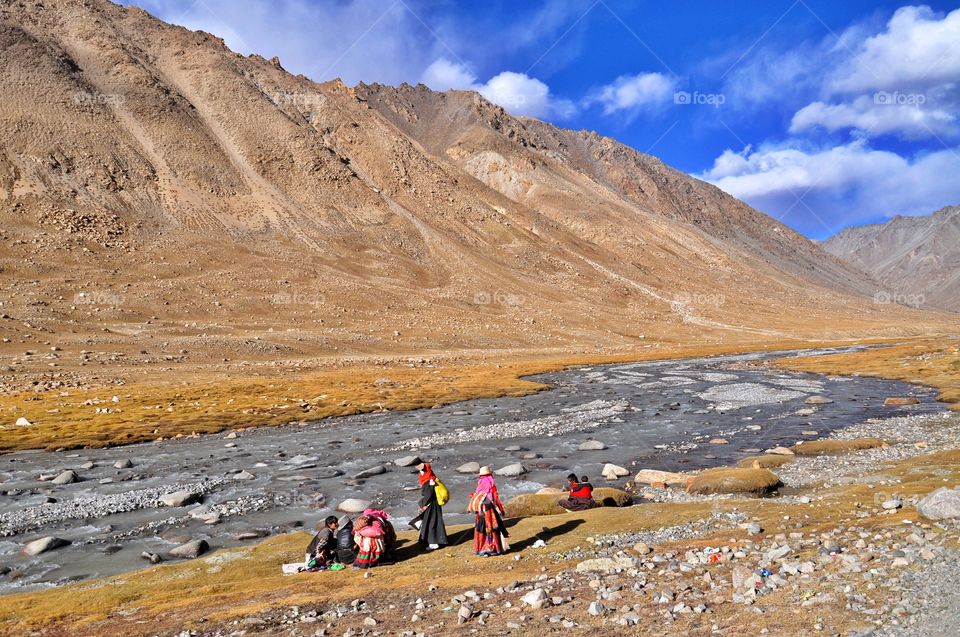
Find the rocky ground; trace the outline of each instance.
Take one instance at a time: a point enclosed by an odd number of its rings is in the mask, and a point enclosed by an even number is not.
[[[917,474],[954,488],[957,473],[923,461],[930,454],[960,448],[960,416],[951,413],[875,420],[837,433],[837,437],[883,436],[895,444],[840,456],[799,457],[780,469],[787,490],[803,494],[769,498],[762,507],[777,507],[788,501],[801,512],[763,520],[752,506],[758,501],[730,496],[677,496],[684,501],[742,502],[744,511],[727,508],[678,524],[641,532],[599,533],[582,538],[580,545],[555,553],[548,538],[499,559],[507,570],[530,558],[529,552],[567,566],[495,587],[477,587],[452,594],[440,581],[389,591],[378,590],[378,580],[389,576],[390,566],[367,573],[371,596],[342,603],[319,603],[269,609],[227,622],[171,634],[232,636],[264,634],[422,637],[449,634],[517,635],[555,633],[704,635],[781,634],[867,636],[952,635],[960,601],[954,578],[960,525],[960,493],[952,489],[939,501],[908,486]],[[844,498],[852,484],[873,494],[872,500]],[[833,510],[829,521],[820,518],[824,510]],[[654,489],[676,494],[676,489]]]

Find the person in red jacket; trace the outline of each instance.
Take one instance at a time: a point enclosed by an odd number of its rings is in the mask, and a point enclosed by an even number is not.
[[[593,488],[587,476],[583,476],[578,480],[577,475],[572,473],[568,475],[569,491],[569,497],[560,500],[558,504],[563,508],[572,511],[581,511],[590,509],[597,506],[592,496]]]

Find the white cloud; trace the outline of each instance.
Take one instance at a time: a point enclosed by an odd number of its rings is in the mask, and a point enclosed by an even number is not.
[[[620,76],[613,82],[600,88],[585,101],[589,104],[596,103],[602,104],[604,114],[610,114],[620,111],[631,111],[636,112],[640,108],[664,104],[671,99],[676,87],[676,81],[660,73],[652,72]]]
[[[824,148],[805,148],[796,142],[762,147],[754,151],[749,147],[738,153],[728,149],[716,159],[713,166],[699,177],[777,217],[786,214],[811,217],[796,224],[816,233],[833,232],[846,225],[874,217],[898,214],[926,214],[943,206],[960,203],[960,181],[950,178],[960,172],[960,148],[944,149],[906,158],[892,152],[870,148],[864,139],[843,145]]]
[[[849,103],[829,104],[819,101],[810,104],[800,110],[793,116],[790,127],[790,133],[799,133],[819,126],[829,131],[853,128],[873,136],[896,132],[904,137],[917,138],[927,137],[931,134],[948,135],[956,131],[956,113],[940,108],[923,109],[926,98],[923,94],[917,94],[882,91],[870,96],[859,96]]]
[[[940,18],[927,6],[906,6],[897,10],[886,25],[886,30],[864,40],[856,50],[856,55],[847,61],[832,80],[831,85],[834,91],[848,93],[886,89],[906,91],[960,80],[960,8]]]
[[[562,119],[572,116],[576,111],[575,105],[570,101],[553,95],[546,83],[525,74],[509,71],[502,72],[489,79],[486,83],[479,83],[476,77],[465,65],[452,62],[444,58],[438,58],[424,71],[421,81],[434,90],[462,89],[476,91],[492,102],[501,106],[514,115],[525,115],[542,118],[550,117]]]

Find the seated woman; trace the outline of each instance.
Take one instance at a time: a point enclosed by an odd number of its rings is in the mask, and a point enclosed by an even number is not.
[[[392,551],[396,537],[393,526],[387,519],[387,514],[381,510],[368,509],[354,521],[354,539],[358,548],[356,558],[352,566],[362,569],[372,568],[383,562]]]
[[[593,488],[587,476],[583,476],[578,480],[576,475],[572,473],[568,475],[569,491],[569,497],[561,499],[558,503],[561,507],[570,511],[581,511],[591,509],[597,506],[592,496]]]

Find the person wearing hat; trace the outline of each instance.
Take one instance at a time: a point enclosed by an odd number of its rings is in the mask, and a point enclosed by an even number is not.
[[[507,540],[508,534],[502,518],[504,508],[499,496],[493,475],[489,467],[485,466],[480,469],[476,489],[471,496],[469,510],[475,513],[474,542],[474,551],[476,555],[486,557],[503,554],[510,548]]]
[[[409,523],[420,530],[419,543],[429,550],[434,550],[449,544],[443,519],[442,507],[437,497],[436,488],[438,479],[429,463],[422,463],[417,466],[419,474],[418,479],[421,490],[421,497],[419,501],[420,513]]]

